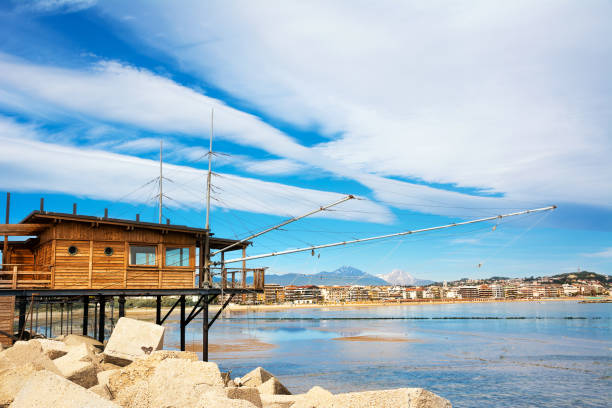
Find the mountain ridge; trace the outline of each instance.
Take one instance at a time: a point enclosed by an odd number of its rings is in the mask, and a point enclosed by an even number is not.
[[[283,274],[266,274],[265,279],[266,283],[271,284],[278,284],[284,286],[292,285],[301,286],[307,285],[328,286],[338,285],[341,286],[355,285],[374,286],[386,286],[395,285],[380,276],[373,275],[350,266],[343,266],[331,272],[323,271],[313,274],[299,274],[295,273]],[[416,279],[410,276],[416,282],[432,282]]]

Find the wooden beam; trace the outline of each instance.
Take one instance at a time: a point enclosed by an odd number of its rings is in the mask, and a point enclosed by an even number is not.
[[[0,224],[0,235],[11,236],[23,236],[34,235],[41,230],[50,226],[46,224]]]

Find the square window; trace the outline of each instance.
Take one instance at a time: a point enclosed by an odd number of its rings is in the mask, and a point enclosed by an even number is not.
[[[156,246],[130,246],[130,265],[135,265],[156,266]]]
[[[166,248],[166,255],[165,262],[166,266],[189,266],[190,250],[189,246],[188,248]]]

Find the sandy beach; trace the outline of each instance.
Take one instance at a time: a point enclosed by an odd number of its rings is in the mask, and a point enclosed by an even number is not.
[[[290,304],[249,305],[231,304],[227,306],[226,310],[231,311],[257,312],[258,311],[275,311],[301,309],[322,309],[327,308],[348,309],[353,308],[386,306],[390,307],[405,306],[439,305],[444,304],[477,304],[488,303],[537,302],[574,301],[580,301],[588,298],[583,297],[564,297],[560,298],[524,299],[503,299],[459,300],[428,300],[414,301],[392,302],[374,302],[352,303],[344,303]],[[126,316],[138,316],[143,317],[155,315],[155,308],[145,307],[141,308],[126,308]],[[209,310],[216,311],[219,309],[220,305],[211,305]],[[162,310],[162,315],[166,313],[170,308],[165,306]],[[178,309],[175,309],[175,313],[178,313]]]

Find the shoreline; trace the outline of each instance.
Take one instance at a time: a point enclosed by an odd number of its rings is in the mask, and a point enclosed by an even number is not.
[[[332,303],[300,304],[266,304],[251,305],[229,304],[225,310],[230,311],[240,311],[249,312],[290,310],[301,309],[319,309],[330,308],[341,309],[360,308],[388,306],[388,307],[407,306],[439,305],[448,304],[468,304],[530,302],[533,303],[567,301],[574,301],[578,302],[593,298],[591,297],[564,297],[562,298],[524,299],[486,299],[474,301],[475,300],[450,300],[395,302],[369,302],[336,304]],[[149,307],[133,307],[131,308],[126,308],[126,314],[137,315],[155,313],[155,308]],[[220,305],[211,305],[209,310],[218,310]],[[163,306],[162,311],[164,313],[171,309]]]

